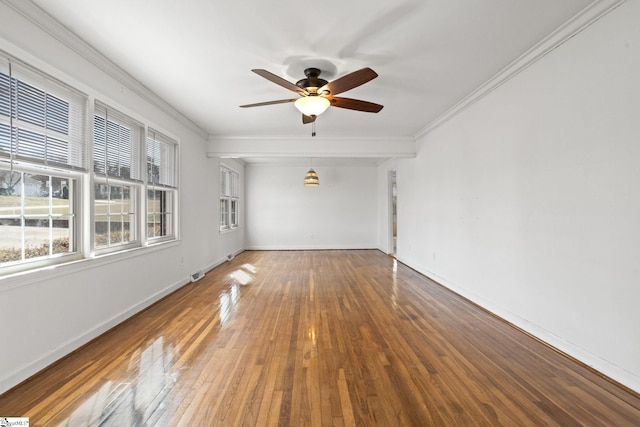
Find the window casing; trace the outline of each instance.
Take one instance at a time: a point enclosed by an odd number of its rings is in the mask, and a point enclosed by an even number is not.
[[[234,229],[239,227],[239,174],[225,166],[220,166],[220,231]]]
[[[76,259],[79,255],[78,197],[82,175],[88,170],[87,159],[86,116],[88,97],[58,81],[18,61],[0,58],[0,243],[0,274]]]

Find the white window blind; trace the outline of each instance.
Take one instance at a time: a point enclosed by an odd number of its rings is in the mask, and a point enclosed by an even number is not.
[[[86,122],[87,96],[46,75],[31,68],[17,61],[0,58],[0,160],[16,161],[21,160],[39,164],[84,171],[88,170],[87,160],[88,156],[88,141],[86,137]]]
[[[94,173],[101,176],[106,176],[133,181],[141,181],[140,166],[140,157],[141,141],[143,133],[143,126],[133,119],[101,103],[96,102],[94,114],[93,167]]]
[[[229,169],[222,167],[220,169],[220,196],[229,196],[231,195],[230,190],[230,178],[229,180],[230,171]]]
[[[231,189],[230,193],[231,197],[236,198],[240,197],[239,196],[239,176],[237,172],[231,171],[230,176],[230,185]]]
[[[220,167],[220,196],[236,197],[235,198],[239,197],[239,177],[238,173],[229,169],[225,167]]]
[[[147,133],[146,147],[147,163],[147,182],[155,186],[162,186],[172,188],[176,188],[176,151],[177,143],[172,139],[150,128]]]

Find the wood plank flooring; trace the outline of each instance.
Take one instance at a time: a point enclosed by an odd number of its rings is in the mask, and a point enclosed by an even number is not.
[[[0,397],[0,416],[29,416],[32,426],[545,426],[640,426],[640,398],[517,330],[378,251],[356,251],[248,251],[208,273],[203,280],[186,286],[14,389]]]

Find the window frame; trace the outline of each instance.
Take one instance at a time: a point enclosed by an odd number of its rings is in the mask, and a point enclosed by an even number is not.
[[[92,247],[95,255],[116,252],[132,248],[141,246],[141,239],[139,230],[140,202],[140,185],[129,181],[98,178],[94,177],[92,189],[93,213],[92,218]],[[115,192],[111,189],[129,187],[129,203],[120,203],[121,207],[127,205],[131,207],[127,213],[121,210],[120,212],[111,211],[111,207],[117,205],[117,199],[112,199],[114,193],[119,194],[124,194],[124,191],[120,192]],[[98,244],[99,236],[96,230],[99,218],[103,218],[107,221],[100,221],[106,224],[106,238],[107,244]],[[111,238],[119,232],[122,237],[125,233],[124,224],[124,217],[129,217],[129,226],[126,230],[129,234],[130,238],[126,240],[122,239],[118,242],[112,242]],[[95,194],[98,186],[106,187],[106,199],[97,199]],[[106,200],[106,212],[98,214],[98,200]],[[112,231],[112,225],[121,224],[121,229]],[[125,200],[122,197],[118,200]],[[115,220],[120,218],[120,222]]]
[[[145,238],[148,245],[177,239],[178,169],[179,144],[177,140],[149,126],[146,133],[145,142],[145,161],[147,173],[145,193]],[[149,193],[159,193],[163,195],[158,202],[160,209],[151,213]],[[156,217],[160,217],[160,235],[155,234]],[[150,237],[150,215],[154,220],[154,235]]]
[[[95,100],[93,113],[92,146],[92,197],[93,213],[91,217],[92,227],[92,237],[91,246],[93,254],[98,255],[116,252],[142,246],[144,237],[141,232],[141,226],[143,183],[140,179],[142,158],[141,154],[146,128],[140,121],[99,100]],[[129,211],[126,215],[122,212],[111,212],[111,207],[116,206],[117,202],[112,202],[112,189],[129,187],[129,204],[122,202],[119,206],[129,206]],[[107,213],[98,213],[99,199],[96,195],[98,186],[106,186]],[[98,219],[106,219],[106,233],[98,232]],[[124,228],[123,216],[129,217],[128,230]],[[106,244],[100,244],[102,234],[106,234]],[[120,224],[120,230],[112,231],[112,225]],[[122,237],[119,241],[112,241],[112,238],[118,235]],[[124,240],[126,230],[130,238]],[[102,121],[102,127],[97,125]]]
[[[0,223],[13,219],[21,220],[20,229],[21,236],[20,249],[22,253],[20,260],[0,262],[0,277],[6,274],[74,261],[82,258],[82,236],[80,199],[82,192],[82,175],[76,172],[57,169],[52,169],[26,164],[22,162],[16,162],[8,166],[0,162],[0,171],[34,175],[35,176],[48,176],[48,183],[51,184],[51,177],[66,181],[67,188],[71,188],[67,194],[69,213],[63,214],[54,214],[55,207],[54,200],[62,196],[55,196],[50,189],[50,185],[45,187],[49,188],[47,196],[39,197],[43,202],[46,197],[47,205],[37,205],[42,209],[46,208],[49,212],[41,214],[24,214],[25,208],[34,208],[34,205],[25,205],[26,189],[24,188],[25,180],[24,176],[20,178],[20,205],[16,205],[21,212],[10,215],[0,215]],[[43,256],[25,257],[26,235],[27,221],[47,221],[49,253]],[[63,237],[54,237],[53,232],[55,220],[69,221],[67,246],[73,249],[68,252],[53,252],[55,240]]]
[[[83,257],[83,185],[89,162],[88,124],[86,119],[89,108],[89,96],[58,79],[11,56],[0,52],[0,92],[3,96],[0,100],[0,169],[4,172],[20,174],[19,203],[11,204],[14,213],[2,215],[3,222],[19,229],[4,230],[8,233],[17,232],[20,237],[12,239],[15,243],[5,251],[0,259],[0,276],[73,261]],[[56,243],[57,239],[67,239],[61,246],[70,249],[65,252],[57,252]],[[64,199],[65,187],[67,204],[54,203],[57,198]],[[59,186],[58,195],[54,197],[52,189],[54,182]],[[14,250],[20,251],[20,259],[12,259]],[[61,207],[68,212],[60,214],[55,211]]]
[[[219,215],[220,220],[219,225],[219,232],[225,232],[232,231],[240,228],[240,176],[238,172],[224,164],[220,164],[219,185],[220,208]]]

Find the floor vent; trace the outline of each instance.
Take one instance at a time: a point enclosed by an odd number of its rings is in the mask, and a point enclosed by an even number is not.
[[[191,282],[195,282],[199,280],[205,276],[205,275],[204,271],[200,270],[200,271],[194,273],[189,276],[191,281]]]

